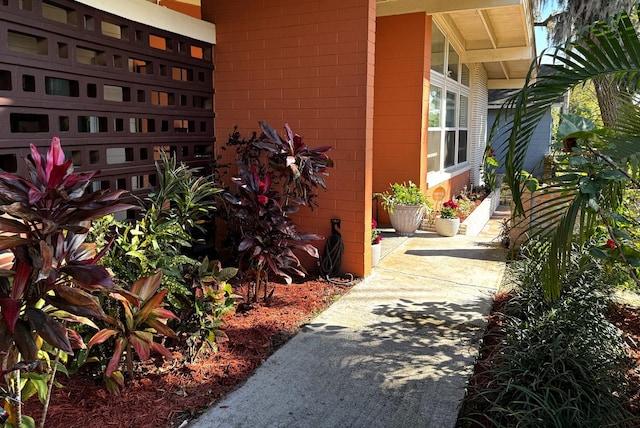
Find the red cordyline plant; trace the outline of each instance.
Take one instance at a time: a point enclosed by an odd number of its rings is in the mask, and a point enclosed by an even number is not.
[[[261,287],[265,300],[270,294],[267,289],[269,271],[290,283],[293,275],[303,277],[307,274],[296,255],[296,249],[318,259],[318,250],[308,242],[322,239],[320,235],[298,232],[289,214],[297,211],[301,205],[314,206],[317,187],[326,188],[323,177],[332,163],[326,153],[332,148],[328,146],[310,148],[304,144],[303,138],[292,132],[289,126],[285,124],[286,134],[283,138],[265,122],[259,122],[263,133],[259,138],[254,134],[250,140],[242,140],[237,131],[232,134],[228,145],[237,147],[238,160],[237,164],[238,172],[232,179],[235,186],[224,193],[227,204],[227,222],[230,228],[238,237],[238,248],[241,266],[247,266],[255,279],[253,285],[248,287],[247,302],[256,301]]]
[[[42,157],[35,146],[31,145],[31,161],[26,160],[27,178],[0,172],[0,251],[11,251],[13,258],[11,270],[0,270],[0,352],[3,370],[14,366],[20,361],[27,363],[38,360],[39,337],[54,348],[72,354],[72,348],[84,346],[81,337],[66,327],[66,322],[77,322],[82,319],[104,320],[106,316],[95,293],[108,293],[116,290],[110,275],[105,268],[96,264],[106,249],[96,255],[94,244],[85,243],[91,220],[134,207],[117,202],[123,191],[111,192],[104,190],[89,193],[88,187],[95,172],[73,173],[72,160],[66,160],[58,138],[53,138],[46,158]],[[21,416],[18,381],[8,385],[7,410],[10,424],[20,426]],[[11,373],[19,376],[19,370]]]

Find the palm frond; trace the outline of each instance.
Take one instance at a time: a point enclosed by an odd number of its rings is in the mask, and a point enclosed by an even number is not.
[[[573,241],[586,242],[597,226],[603,205],[614,206],[620,199],[621,189],[616,183],[617,178],[612,175],[611,181],[606,177],[597,183],[569,163],[563,179],[544,189],[546,200],[525,210],[523,203],[523,167],[526,153],[534,131],[545,114],[566,91],[589,80],[607,77],[625,93],[637,93],[640,88],[640,38],[628,14],[624,11],[609,23],[598,22],[587,28],[571,42],[549,51],[554,61],[552,75],[539,77],[534,82],[532,76],[542,57],[532,63],[526,86],[508,100],[498,114],[496,124],[508,123],[510,130],[509,139],[504,143],[506,150],[504,160],[507,181],[512,193],[515,217],[528,215],[531,222],[528,237],[542,237],[548,239],[549,259],[543,269],[545,294],[550,298],[558,298]],[[637,177],[640,170],[640,110],[637,99],[628,98],[618,100],[620,120],[608,134],[600,136],[604,144],[596,151],[590,146],[588,156],[594,157],[603,164],[623,172],[629,180]],[[495,137],[498,124],[492,130],[489,145]],[[640,7],[634,12],[640,16]]]

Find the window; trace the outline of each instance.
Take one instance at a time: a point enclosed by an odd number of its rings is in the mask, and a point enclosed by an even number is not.
[[[427,160],[428,173],[432,174],[447,171],[454,170],[459,166],[463,166],[468,160],[468,128],[469,106],[469,85],[470,73],[468,67],[461,65],[459,55],[436,25],[432,26],[432,34],[431,79],[429,93],[429,102]]]

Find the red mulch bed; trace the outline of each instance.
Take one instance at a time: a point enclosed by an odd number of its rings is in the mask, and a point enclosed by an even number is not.
[[[610,308],[607,318],[620,329],[627,345],[627,349],[630,359],[630,365],[627,371],[628,386],[626,392],[628,398],[625,405],[640,422],[640,308],[621,305],[615,305]],[[499,314],[513,295],[507,293],[499,293],[495,296],[488,322],[487,331],[484,337],[479,356],[474,369],[474,374],[470,380],[469,388],[471,393],[476,393],[489,386],[492,379],[487,375],[483,375],[489,368],[489,362],[495,352],[499,352],[497,346],[504,334],[502,327],[502,318]],[[490,428],[491,424],[487,419],[483,425]]]
[[[615,306],[610,312],[608,316],[609,320],[615,325],[622,330],[624,339],[628,346],[627,350],[632,362],[627,372],[627,378],[629,382],[627,393],[629,397],[628,407],[633,414],[637,416],[637,420],[640,421],[640,309],[626,306]]]
[[[269,304],[257,304],[253,309],[229,316],[223,329],[229,339],[219,344],[219,351],[202,357],[194,363],[188,363],[181,359],[180,349],[171,349],[177,358],[171,361],[159,361],[137,365],[135,379],[126,379],[126,386],[119,396],[109,394],[104,386],[81,374],[67,378],[61,373],[56,378],[65,387],[54,390],[46,422],[47,427],[83,428],[94,427],[129,427],[144,428],[177,427],[184,421],[193,419],[250,376],[260,364],[316,314],[330,305],[339,296],[347,292],[349,288],[320,281],[309,281],[302,284],[285,285],[275,284],[276,290]],[[38,423],[41,416],[42,407],[34,396],[23,408],[23,413],[34,417]],[[242,290],[236,290],[238,294],[243,295]]]

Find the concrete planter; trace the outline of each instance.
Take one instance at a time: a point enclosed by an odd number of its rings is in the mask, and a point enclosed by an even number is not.
[[[447,237],[451,237],[457,235],[460,225],[460,219],[458,218],[450,219],[446,218],[436,217],[435,222],[435,229],[438,234]]]
[[[475,210],[467,217],[463,223],[465,229],[463,234],[470,236],[476,236],[480,233],[500,204],[500,190],[495,190],[489,194]]]
[[[395,205],[393,208],[393,213],[389,213],[392,226],[399,235],[404,236],[413,235],[420,226],[424,217],[425,209],[423,206],[411,205]]]
[[[489,194],[482,202],[460,225],[459,231],[458,233],[462,235],[476,236],[480,233],[500,204],[500,190],[498,189]],[[435,225],[433,221],[430,224],[428,219],[422,223],[421,229],[424,230],[435,231]]]

